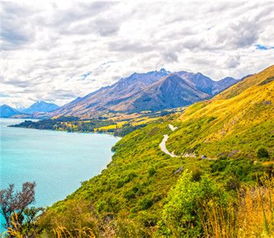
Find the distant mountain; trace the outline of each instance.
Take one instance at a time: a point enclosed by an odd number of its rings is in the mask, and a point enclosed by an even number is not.
[[[218,81],[214,81],[201,73],[194,73],[182,71],[176,73],[179,75],[190,83],[197,89],[201,91],[210,95],[214,95],[220,92],[234,84],[238,82],[239,81],[231,77],[227,77],[222,79]]]
[[[198,90],[199,90],[210,95],[213,95],[213,89],[215,85],[216,81],[214,81],[208,77],[200,73],[194,73],[183,71],[179,71],[181,72],[177,72],[177,74]]]
[[[42,112],[50,112],[55,110],[59,108],[59,106],[56,106],[58,105],[52,103],[48,103],[44,101],[38,101],[36,102],[29,107],[21,111],[28,114],[32,114]]]
[[[49,114],[52,116],[75,116],[84,118],[88,118],[100,115],[109,112],[139,112],[145,110],[151,110],[151,111],[177,107],[188,105],[200,100],[210,97],[238,81],[230,77],[219,81],[214,81],[208,77],[200,73],[194,73],[183,71],[172,73],[162,68],[161,70],[144,73],[135,73],[125,78],[120,79],[118,82],[110,86],[104,87],[96,91],[89,94],[82,98],[78,98]]]
[[[119,109],[119,106],[125,101],[129,99],[155,82],[171,73],[163,68],[159,71],[153,71],[146,73],[134,73],[128,77],[122,78],[116,83],[110,86],[104,87],[81,98],[78,98],[67,104],[61,107],[57,110],[50,114],[53,116],[72,115],[80,117],[92,117],[107,111],[124,111],[127,109]]]
[[[132,112],[137,111],[150,110],[155,111],[164,109],[169,108],[173,108],[188,105],[194,102],[210,97],[210,95],[199,90],[194,87],[185,80],[176,74],[171,74],[154,83],[144,90],[135,95],[133,98],[124,102],[124,110]]]
[[[21,113],[15,109],[5,104],[3,105],[1,105],[0,108],[0,117],[3,118],[8,118],[13,116],[20,115]]]
[[[232,85],[240,81],[238,80],[237,80],[231,77],[226,77],[218,81],[215,81],[215,84],[212,91],[214,93],[212,94],[216,94],[226,89]]]

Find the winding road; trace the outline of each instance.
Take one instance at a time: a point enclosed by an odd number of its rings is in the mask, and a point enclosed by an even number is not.
[[[165,134],[159,146],[162,152],[163,152],[168,155],[172,157],[180,157],[173,152],[168,151],[167,146],[166,148],[166,143],[169,138],[169,135]],[[184,157],[199,158],[194,153],[190,153],[190,154],[185,153],[180,156]],[[202,155],[200,158],[204,160],[206,160],[213,161],[218,159],[216,158],[209,158],[206,156]],[[172,132],[179,129],[171,124],[168,125],[169,128]]]
[[[167,134],[165,134],[160,144],[159,145],[160,149],[166,154],[172,157],[180,157],[177,155],[173,153],[175,152],[169,152],[166,146],[166,143],[169,137]],[[169,124],[168,127],[169,127],[171,131],[174,131],[178,128],[173,126],[174,125]]]
[[[179,129],[171,124],[169,124],[168,127],[169,127],[171,131],[176,131],[174,130]]]

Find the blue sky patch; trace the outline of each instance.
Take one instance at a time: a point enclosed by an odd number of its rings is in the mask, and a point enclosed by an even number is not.
[[[82,80],[83,79],[87,78],[90,74],[91,75],[92,72],[88,72],[81,75]]]
[[[256,49],[261,50],[265,50],[274,49],[274,46],[271,46],[269,47],[259,44],[254,45],[256,46]]]

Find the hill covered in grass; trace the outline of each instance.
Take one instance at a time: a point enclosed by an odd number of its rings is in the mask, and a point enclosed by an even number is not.
[[[190,107],[176,120],[179,130],[172,134],[169,141],[170,147],[179,153],[192,152],[217,157],[223,154],[236,156],[243,155],[249,158],[254,158],[257,148],[261,146],[267,147],[272,155],[274,147],[273,141],[274,109],[274,84],[273,80],[274,70],[274,66],[272,66],[259,73],[249,77],[221,93],[211,100],[198,103]]]
[[[101,174],[83,183],[79,189],[62,201],[58,202],[48,209],[39,221],[40,225],[49,236],[65,230],[76,236],[80,230],[84,232],[90,231],[97,237],[219,237],[220,233],[226,237],[260,237],[265,233],[274,232],[270,221],[273,208],[266,209],[258,202],[266,195],[254,196],[254,191],[268,191],[266,186],[261,188],[265,177],[269,180],[273,174],[273,117],[274,65],[257,74],[251,76],[208,101],[197,103],[191,106],[184,112],[166,116],[154,122],[123,137],[113,148],[115,152],[112,161]],[[175,153],[178,157],[171,157],[160,150],[159,146],[165,134],[170,136],[167,142],[167,148]],[[243,212],[243,201],[257,196],[256,205],[250,207]],[[169,123],[178,128],[173,131],[169,129]],[[257,185],[258,180],[260,185],[251,190],[247,188]],[[273,190],[269,190],[266,194],[273,194]],[[213,219],[215,213],[220,219]],[[251,221],[251,213],[256,219]],[[249,224],[244,229],[242,223]],[[268,197],[265,201],[270,201]]]

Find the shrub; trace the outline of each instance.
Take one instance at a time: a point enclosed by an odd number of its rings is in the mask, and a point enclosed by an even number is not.
[[[16,192],[14,189],[14,185],[10,185],[7,189],[0,190],[0,214],[2,214],[5,223],[4,224],[7,229],[7,237],[36,237],[40,232],[41,234],[41,230],[36,224],[38,216],[43,212],[42,208],[29,207],[35,200],[35,189],[36,183],[27,182],[22,185],[22,191]]]
[[[153,200],[149,198],[146,197],[144,198],[139,202],[139,206],[140,210],[145,210],[149,208],[153,205]]]
[[[132,190],[127,191],[124,195],[124,197],[128,200],[132,199],[136,197],[136,193]]]
[[[99,213],[100,212],[118,212],[120,210],[122,202],[118,199],[114,197],[108,197],[103,200],[99,200],[97,203],[96,207]]]
[[[156,170],[154,168],[150,168],[148,171],[149,177],[154,176],[152,175],[156,174]]]
[[[220,158],[212,163],[211,168],[212,172],[220,175],[224,178],[234,177],[235,178],[240,181],[252,181],[256,180],[256,178],[260,173],[263,169],[259,164],[254,164],[253,161],[243,158],[245,159],[236,159]]]
[[[238,190],[240,187],[240,181],[235,177],[232,177],[228,178],[228,179],[225,184],[225,187],[227,191],[234,190]]]
[[[168,201],[163,210],[163,219],[160,225],[160,229],[166,234],[171,234],[175,237],[198,237],[202,236],[203,232],[202,226],[201,215],[203,210],[203,206],[209,202],[213,201],[219,204],[226,202],[226,193],[214,183],[214,182],[207,178],[203,178],[199,181],[194,181],[192,178],[192,172],[184,171],[182,175],[178,181],[174,189],[172,189],[168,196]]]
[[[202,175],[202,171],[198,168],[196,168],[192,170],[192,179],[195,181],[199,181],[200,180]]]
[[[138,221],[145,227],[153,227],[157,225],[158,217],[157,215],[152,213],[148,211],[143,211],[139,213],[137,219],[138,217]]]
[[[257,157],[260,158],[269,158],[269,154],[267,150],[264,148],[259,148],[257,152]]]
[[[116,187],[119,188],[123,187],[124,185],[125,184],[131,181],[136,177],[138,176],[134,173],[129,173],[129,174],[119,180],[118,181]]]
[[[31,238],[34,237],[79,237],[83,238],[98,237],[104,237],[98,234],[104,231],[102,230],[101,221],[97,215],[97,213],[93,206],[90,206],[89,202],[81,200],[81,202],[78,200],[70,200],[64,205],[63,203],[62,209],[54,210],[56,209],[51,208],[44,214],[39,218],[38,223],[39,227],[43,228],[43,234],[40,236],[27,236]]]
[[[227,206],[221,206],[215,203],[209,203],[204,210],[204,216],[207,217],[207,221],[203,222],[203,229],[205,232],[204,237],[215,237],[213,238],[222,237],[226,238],[229,237],[240,237],[244,238],[253,237],[274,237],[274,227],[273,218],[274,210],[273,206],[274,186],[274,179],[265,178],[261,180],[261,185],[245,187],[237,191],[237,198],[234,202]]]

